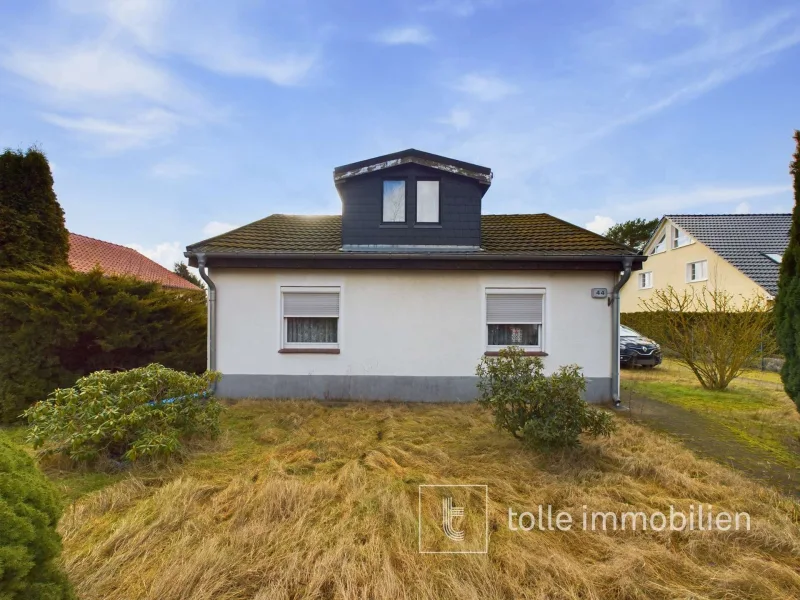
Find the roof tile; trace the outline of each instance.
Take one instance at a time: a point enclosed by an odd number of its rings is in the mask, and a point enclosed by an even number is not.
[[[765,255],[769,253],[783,255],[788,245],[792,214],[742,214],[682,215],[664,215],[727,261],[772,295],[776,295],[780,265]]]
[[[73,269],[80,272],[87,272],[98,266],[107,275],[129,275],[143,281],[158,283],[165,287],[198,290],[198,287],[139,253],[134,249],[76,234],[69,233],[69,251],[68,262]]]
[[[482,248],[488,254],[517,254],[524,256],[562,255],[611,256],[637,255],[636,251],[599,235],[546,214],[513,214],[509,215],[485,215],[481,216]],[[307,216],[275,214],[221,235],[190,245],[187,250],[197,253],[290,253],[294,254],[335,253],[341,250],[341,215]]]

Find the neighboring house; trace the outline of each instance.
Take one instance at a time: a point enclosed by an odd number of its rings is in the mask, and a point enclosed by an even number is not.
[[[718,215],[665,215],[643,251],[648,258],[646,268],[626,283],[621,292],[621,312],[632,312],[643,310],[639,300],[650,297],[654,290],[670,286],[679,291],[702,288],[724,289],[738,298],[751,297],[757,293],[771,300],[777,293],[777,284],[781,258],[787,247],[792,214],[722,214]]]
[[[625,268],[640,269],[644,258],[622,245],[546,214],[481,215],[481,202],[492,181],[491,169],[411,149],[335,168],[334,182],[343,204],[342,216],[300,216],[277,214],[188,247],[186,255],[209,286],[209,366],[223,372],[218,391],[221,396],[374,399],[417,401],[471,400],[477,396],[475,370],[480,358],[513,344],[542,357],[549,372],[567,363],[580,365],[588,379],[587,400],[608,400],[617,394],[618,342],[615,305],[610,307],[607,296]]]
[[[158,283],[167,288],[194,290],[201,289],[131,248],[72,233],[70,233],[68,261],[72,269],[81,272],[87,272],[98,266],[107,275],[129,275],[143,281]]]

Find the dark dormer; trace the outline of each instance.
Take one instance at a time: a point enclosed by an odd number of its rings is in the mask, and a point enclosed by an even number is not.
[[[342,202],[342,242],[344,250],[359,251],[379,250],[385,246],[406,247],[410,250],[431,250],[430,246],[439,246],[441,250],[479,250],[481,237],[481,200],[491,184],[492,171],[488,168],[416,150],[411,149],[338,167],[334,171],[334,180]]]

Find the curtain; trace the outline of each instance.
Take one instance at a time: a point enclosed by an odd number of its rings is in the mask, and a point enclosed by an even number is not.
[[[303,317],[290,317],[286,319],[287,333],[287,343],[329,343],[333,344],[337,343],[337,318]]]
[[[488,345],[493,346],[504,346],[508,345],[529,346],[538,346],[540,325],[534,324],[488,324]]]

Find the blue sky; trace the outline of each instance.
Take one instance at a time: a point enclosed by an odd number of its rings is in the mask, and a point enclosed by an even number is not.
[[[331,177],[334,166],[409,147],[413,147],[492,167],[495,180],[484,201],[484,213],[547,212],[600,231],[613,222],[671,212],[788,212],[792,205],[788,165],[793,149],[792,131],[800,126],[800,9],[795,2],[716,0],[569,1],[477,0],[338,1],[74,0],[32,1],[0,0],[0,147],[40,146],[51,159],[58,194],[70,231],[136,247],[165,265],[181,257],[184,245],[273,213],[328,214],[341,210]]]

